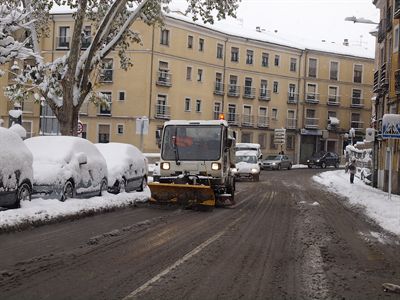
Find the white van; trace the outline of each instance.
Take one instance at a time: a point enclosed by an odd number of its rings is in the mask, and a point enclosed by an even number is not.
[[[262,159],[262,155],[261,148],[260,144],[256,143],[236,143],[236,151],[253,151],[257,152],[257,156],[259,161]]]

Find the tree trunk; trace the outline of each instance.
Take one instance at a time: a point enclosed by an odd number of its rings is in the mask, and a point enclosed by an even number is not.
[[[62,135],[71,136],[77,136],[77,130],[80,105],[76,106],[73,105],[73,87],[71,82],[67,82],[63,87],[63,98],[64,96],[63,106],[58,109],[56,115],[59,122],[60,127],[60,131]]]

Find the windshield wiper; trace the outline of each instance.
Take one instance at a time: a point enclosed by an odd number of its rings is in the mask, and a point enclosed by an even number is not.
[[[175,127],[175,135],[174,144],[173,142],[174,147],[175,159],[176,165],[180,165],[179,153],[178,149],[177,140],[177,127]]]

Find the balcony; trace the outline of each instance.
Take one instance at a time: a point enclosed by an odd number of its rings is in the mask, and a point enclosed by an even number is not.
[[[399,19],[400,17],[400,0],[395,0],[394,3],[394,13],[393,17],[396,19]]]
[[[215,82],[214,93],[216,95],[224,95],[224,84],[220,82]]]
[[[110,102],[107,103],[103,104],[102,103],[99,107],[98,116],[106,116],[110,117],[111,115],[112,103]]]
[[[170,106],[168,105],[160,104],[156,104],[155,107],[155,112],[154,117],[157,119],[162,119],[169,120],[171,116],[170,113]]]
[[[171,80],[172,78],[171,74],[167,71],[161,71],[157,72],[157,77],[156,84],[160,86],[164,86],[168,87],[172,86]]]
[[[287,118],[286,123],[286,128],[289,129],[296,129],[297,127],[297,119],[295,118]]]
[[[362,108],[364,107],[363,98],[359,97],[352,97],[352,100],[350,106],[353,108]]]
[[[319,103],[319,94],[317,93],[306,93],[306,97],[305,102],[308,103],[315,104]]]
[[[271,91],[269,90],[264,89],[260,89],[259,94],[260,92],[259,96],[259,100],[262,101],[267,101],[271,100]]]
[[[228,112],[227,117],[227,121],[229,125],[235,126],[239,126],[239,114],[230,112]]]
[[[257,126],[260,128],[268,128],[269,126],[269,118],[270,117],[266,116],[259,115],[258,118],[257,122]]]
[[[378,43],[380,43],[385,39],[386,35],[386,19],[381,19],[380,23],[379,21],[378,32]]]
[[[239,97],[240,95],[240,87],[237,85],[233,84],[229,84],[228,89],[228,96],[233,97]]]
[[[242,117],[242,121],[241,123],[242,127],[254,127],[254,116],[252,115],[247,114],[243,114]]]
[[[65,36],[60,36],[62,37],[57,37],[57,44],[56,48],[60,50],[68,50],[70,47],[70,39],[72,38]]]
[[[386,69],[386,63],[383,63],[380,69],[380,77],[379,82],[381,89],[386,89],[388,87],[389,83],[387,76]]]
[[[357,131],[364,131],[364,122],[358,121],[351,121],[350,124],[350,128],[354,128]]]
[[[112,83],[113,81],[113,69],[102,69],[100,72],[100,77],[99,81],[103,83]]]
[[[289,92],[288,95],[288,99],[287,103],[290,104],[295,104],[297,103],[299,98],[299,94],[297,93]]]
[[[327,105],[332,106],[339,106],[340,104],[340,96],[336,95],[328,95]]]
[[[319,118],[314,118],[306,117],[305,120],[305,128],[310,129],[316,129],[318,128]]]
[[[255,93],[256,89],[251,87],[252,86],[244,86],[244,89],[243,98],[250,99],[254,99],[255,97]]]
[[[400,69],[399,69],[395,71],[395,91],[396,95],[399,95],[400,93]]]
[[[375,71],[374,73],[373,90],[374,93],[378,93],[380,91],[379,78],[379,70]]]

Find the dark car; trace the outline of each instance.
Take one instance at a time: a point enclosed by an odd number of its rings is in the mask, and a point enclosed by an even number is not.
[[[314,153],[311,158],[307,160],[307,162],[308,168],[312,168],[314,166],[318,167],[325,168],[328,166],[333,166],[336,168],[340,167],[339,166],[340,160],[339,155],[333,152],[320,152],[318,153]]]
[[[269,170],[267,169],[276,170],[280,170],[284,168],[290,170],[292,167],[292,162],[287,155],[269,155],[263,161],[261,166],[263,170]]]

